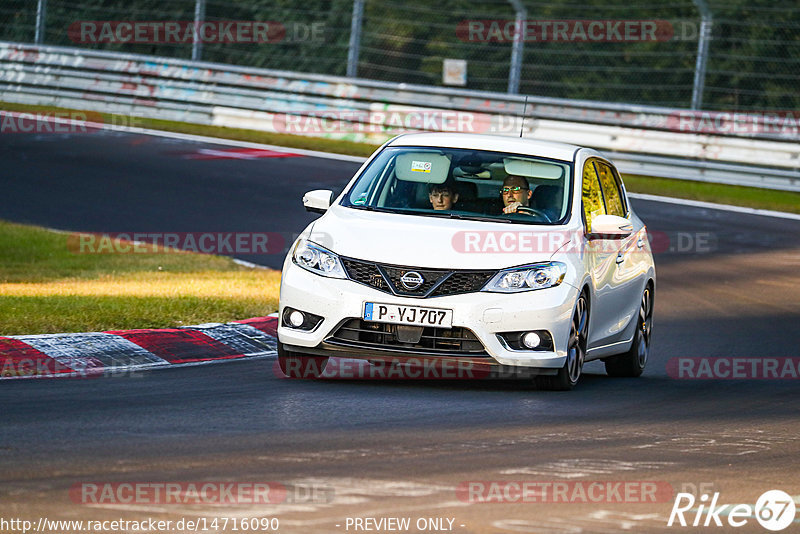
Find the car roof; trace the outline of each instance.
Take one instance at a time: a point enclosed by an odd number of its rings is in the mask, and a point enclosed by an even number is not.
[[[417,134],[405,134],[397,137],[390,141],[387,146],[414,146],[460,148],[512,153],[549,158],[569,162],[573,161],[575,152],[583,147],[575,145],[507,136],[460,133],[421,133]]]

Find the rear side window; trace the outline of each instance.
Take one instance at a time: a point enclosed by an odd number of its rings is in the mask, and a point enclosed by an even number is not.
[[[582,195],[584,216],[587,226],[587,230],[591,233],[591,223],[594,217],[606,214],[606,211],[597,174],[592,160],[588,160],[584,165],[582,183]]]
[[[607,214],[625,217],[626,211],[622,199],[621,193],[618,182],[611,168],[607,164],[595,160],[595,164],[599,178],[606,207]]]

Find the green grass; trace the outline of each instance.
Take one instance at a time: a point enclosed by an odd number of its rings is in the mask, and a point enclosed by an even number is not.
[[[639,176],[627,175],[623,177],[627,190],[631,192],[643,193],[741,206],[795,213],[800,213],[800,193],[721,184]]]
[[[252,269],[235,264],[231,259],[217,256],[180,252],[112,254],[78,254],[67,245],[71,235],[34,227],[0,221],[0,335],[9,335],[110,330],[115,329],[172,327],[209,322],[222,322],[269,314],[277,309],[280,273],[274,270]]]
[[[265,315],[277,309],[277,296],[273,303],[254,298],[245,300],[220,298],[217,294],[206,297],[184,296],[177,298],[157,297],[49,296],[11,297],[0,295],[0,335],[16,335],[71,332],[85,332],[124,329],[155,328],[170,328],[210,322],[223,322]]]
[[[199,267],[203,270],[234,271],[243,269],[226,258],[208,255],[195,255],[187,253],[157,254],[102,254],[76,253],[77,248],[70,245],[78,234],[57,232],[31,226],[0,221],[0,283],[19,282],[43,282],[67,278],[92,279],[107,275],[117,275],[148,272],[153,273],[160,272],[183,273],[196,271]]]

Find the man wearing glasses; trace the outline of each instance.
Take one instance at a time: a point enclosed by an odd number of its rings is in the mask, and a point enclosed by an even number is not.
[[[504,181],[500,191],[504,206],[503,213],[516,213],[519,207],[528,207],[532,193],[526,178],[516,175],[509,175]]]

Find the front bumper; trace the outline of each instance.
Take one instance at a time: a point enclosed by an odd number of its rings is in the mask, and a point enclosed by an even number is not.
[[[564,366],[572,312],[579,291],[566,283],[548,289],[509,294],[478,292],[424,299],[394,296],[347,279],[326,278],[307,271],[295,265],[289,259],[284,266],[281,283],[280,300],[280,317],[286,306],[323,317],[323,321],[314,330],[307,332],[279,325],[277,338],[289,349],[315,354],[370,359],[379,359],[383,357],[412,357],[427,356],[418,351],[405,351],[392,348],[385,350],[342,347],[330,338],[346,320],[361,318],[364,303],[369,302],[451,309],[453,313],[453,327],[460,327],[470,330],[484,347],[483,363],[546,369],[558,369]],[[553,349],[548,351],[511,349],[498,338],[497,333],[545,329],[553,336]],[[475,360],[465,355],[445,355],[439,356]]]

